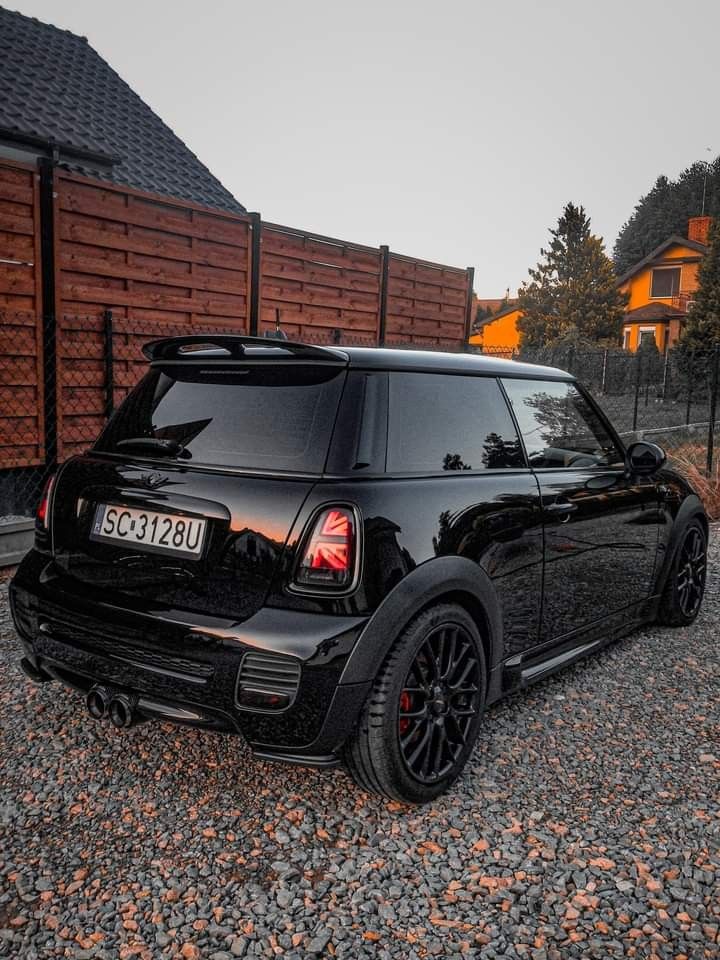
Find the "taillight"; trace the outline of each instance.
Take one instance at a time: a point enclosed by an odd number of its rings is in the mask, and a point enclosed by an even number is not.
[[[309,535],[305,538],[293,580],[294,584],[301,588],[325,587],[330,589],[345,590],[351,585],[356,575],[358,536],[355,514],[348,506],[334,506],[325,509],[317,515]]]
[[[43,490],[41,498],[37,509],[36,518],[37,525],[46,530],[49,528],[49,505],[55,478],[52,474],[46,481]]]

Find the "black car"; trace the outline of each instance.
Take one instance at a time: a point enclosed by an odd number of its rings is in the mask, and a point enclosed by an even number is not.
[[[440,795],[460,773],[477,738],[484,707],[648,622],[688,625],[698,614],[704,591],[708,524],[700,500],[685,480],[664,465],[664,452],[647,441],[624,447],[610,423],[575,379],[560,370],[484,357],[366,348],[332,348],[215,334],[159,340],[146,346],[150,371],[116,411],[91,451],[66,462],[47,489],[38,513],[36,545],[23,561],[10,587],[13,617],[25,651],[22,668],[35,681],[58,680],[84,692],[89,713],[123,727],[151,718],[242,734],[258,757],[320,767],[345,763],[362,788],[416,803]]]

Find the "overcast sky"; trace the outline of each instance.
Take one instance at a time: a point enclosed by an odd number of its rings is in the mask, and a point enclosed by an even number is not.
[[[85,36],[146,102],[161,116],[249,210],[259,210],[265,219],[371,245],[385,243],[398,252],[475,269],[478,295],[492,297],[518,288],[567,200],[583,204],[610,251],[619,227],[660,172],[674,176],[692,161],[720,153],[720,56],[720,3],[716,0],[491,0],[355,0],[201,0],[2,0],[3,4]]]

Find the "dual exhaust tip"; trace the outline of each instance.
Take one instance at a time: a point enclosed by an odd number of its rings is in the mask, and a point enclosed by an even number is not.
[[[108,719],[117,729],[125,729],[131,727],[145,720],[137,711],[138,698],[133,695],[115,691],[100,685],[95,685],[88,692],[86,698],[86,706],[89,714],[96,720]]]

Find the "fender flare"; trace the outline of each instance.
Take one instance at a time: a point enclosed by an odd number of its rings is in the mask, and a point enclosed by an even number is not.
[[[666,545],[663,559],[655,578],[654,595],[659,597],[663,592],[680,539],[690,521],[698,518],[705,528],[706,536],[708,532],[708,523],[704,508],[699,497],[694,493],[688,495],[682,502],[678,511],[672,521],[672,527]]]
[[[402,579],[383,600],[362,631],[346,663],[340,680],[340,684],[361,683],[372,681],[394,642],[413,617],[436,600],[451,593],[467,594],[480,606],[484,615],[488,649],[488,674],[498,664],[502,650],[503,624],[500,604],[491,579],[478,564],[464,557],[447,556],[426,561]]]

